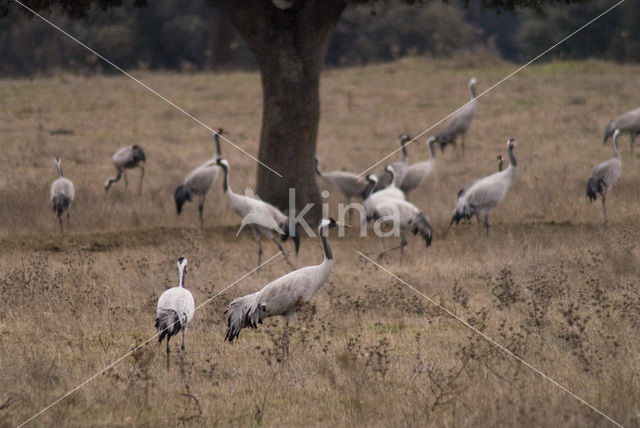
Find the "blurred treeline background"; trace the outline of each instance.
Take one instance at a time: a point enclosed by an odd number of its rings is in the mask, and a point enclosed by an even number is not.
[[[483,10],[472,1],[466,9],[461,2],[444,3],[433,0],[425,5],[412,6],[400,1],[377,2],[349,7],[338,24],[326,59],[328,66],[347,66],[394,60],[406,55],[424,55],[442,58],[463,52],[475,55],[497,55],[506,60],[518,62],[532,58],[612,5],[611,0],[594,0],[583,4],[546,6],[541,11],[521,10],[498,13],[492,10]],[[96,10],[83,20],[70,19],[54,9],[45,16],[123,68],[190,71],[217,69],[255,69],[255,64],[250,53],[227,18],[225,11],[213,2],[205,0],[158,0],[149,2],[147,8],[121,7],[106,11]],[[60,70],[95,72],[111,72],[110,67],[20,8],[17,4],[11,2],[9,15],[0,19],[0,74],[14,76],[50,73]],[[640,2],[627,2],[545,57],[545,60],[560,59],[598,58],[626,62],[638,62],[640,54]]]

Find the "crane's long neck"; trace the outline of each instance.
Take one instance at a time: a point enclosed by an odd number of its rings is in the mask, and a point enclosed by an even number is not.
[[[221,149],[220,142],[219,137],[220,139],[220,133],[215,133],[214,137],[216,146],[216,152],[217,158],[221,158]]]
[[[179,268],[179,280],[178,287],[184,287],[185,280],[185,276],[186,272],[185,271],[185,267],[182,265],[180,265]]]
[[[229,175],[229,169],[226,165],[222,164],[223,172],[224,170],[223,190],[226,193],[233,193],[230,188],[229,185],[228,179]]]
[[[62,170],[60,161],[59,161],[57,162],[56,163],[57,168],[59,176],[59,177],[63,177],[63,172]]]
[[[617,140],[619,133],[614,131],[613,140],[614,153],[614,157],[619,159],[620,157],[620,156],[617,144]]]
[[[401,142],[402,157],[404,162],[408,162],[408,154],[406,149],[406,145],[404,141]]]
[[[471,100],[473,100],[477,98],[477,96],[475,88],[475,84],[471,84],[469,85],[471,94]]]
[[[325,261],[329,261],[332,262],[333,260],[333,256],[332,251],[327,238],[328,230],[327,228],[323,228],[320,233],[324,251],[324,256]]]
[[[428,148],[430,155],[430,160],[435,160],[435,152],[433,146],[434,141],[432,141],[428,143]]]
[[[508,148],[508,153],[510,161],[510,167],[517,167],[517,162],[515,156],[513,152],[513,145]]]
[[[368,198],[372,193],[374,188],[375,188],[376,183],[373,181],[368,181],[366,188],[365,188],[363,200]]]

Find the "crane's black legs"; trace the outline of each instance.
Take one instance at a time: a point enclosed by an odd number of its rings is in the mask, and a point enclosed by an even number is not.
[[[167,370],[169,370],[170,366],[170,349],[169,340],[170,336],[167,335],[166,346],[166,360]]]
[[[60,231],[61,235],[63,235],[63,229],[62,220],[62,216],[60,216],[62,215],[58,216]]]
[[[487,212],[484,217],[484,222],[483,222],[485,234],[487,238],[489,235],[489,215]],[[479,219],[479,216],[478,217]]]
[[[398,245],[389,249],[383,251],[378,254],[377,260],[379,261],[388,253],[395,250],[400,249],[400,259],[402,264],[403,256],[403,249],[408,243],[404,235],[404,233],[402,230],[400,234],[401,238],[401,243]]]
[[[257,237],[258,241],[258,260],[257,267],[259,267],[261,263],[262,251],[263,253],[261,242],[261,237],[259,233],[260,232],[256,232]]]
[[[283,356],[282,360],[283,364],[289,356],[289,320],[287,316],[285,314],[285,324],[284,328],[282,342],[283,340]]]
[[[203,227],[203,207],[206,195],[207,194],[203,195],[202,194],[198,208],[199,212],[200,226],[202,230]]]
[[[272,236],[272,240],[278,248],[283,254],[288,265],[293,269],[295,269],[294,265],[291,262],[286,251],[283,248],[279,242],[273,237]]]
[[[116,177],[110,177],[107,182],[105,186],[105,191],[108,191],[112,183],[114,183],[120,180],[122,175],[122,171],[119,169],[118,169]]]
[[[634,147],[634,143],[635,137],[639,132],[631,132],[630,137],[630,148],[631,154],[633,157]]]
[[[185,345],[186,329],[186,324],[183,328],[182,342],[181,346],[181,350],[184,351],[185,349]]]
[[[123,173],[123,175],[125,183],[125,189],[128,189],[128,181],[126,171],[126,169]]]
[[[139,195],[142,195],[143,187],[143,181],[145,173],[145,169],[144,166],[140,166],[141,170],[140,184],[139,191]]]
[[[608,219],[606,207],[606,196],[607,192],[605,189],[602,193],[602,199],[601,197],[603,210],[604,219],[604,223],[607,224],[608,223]]]

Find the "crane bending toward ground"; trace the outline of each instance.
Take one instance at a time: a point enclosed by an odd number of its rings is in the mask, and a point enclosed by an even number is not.
[[[475,77],[472,77],[469,82],[469,88],[471,95],[471,100],[461,108],[451,115],[444,128],[437,136],[436,139],[440,144],[441,152],[449,143],[455,147],[457,138],[459,135],[461,138],[461,146],[463,151],[465,147],[464,143],[467,132],[477,109],[477,104],[478,102],[475,88],[477,81]]]
[[[117,176],[108,178],[105,183],[105,191],[108,191],[112,183],[119,181],[123,175],[124,176],[125,188],[128,188],[128,182],[126,174],[126,170],[138,167],[141,169],[139,192],[140,195],[142,192],[146,158],[144,151],[139,145],[132,145],[121,148],[114,154],[112,158],[117,170]]]
[[[640,108],[636,109],[623,114],[614,120],[608,123],[605,128],[604,140],[603,142],[605,145],[609,137],[611,137],[617,128],[621,134],[626,132],[630,134],[630,147],[631,153],[633,156],[634,141],[635,137],[640,133]]]
[[[418,187],[432,171],[435,163],[435,152],[433,146],[436,141],[436,137],[430,136],[427,141],[427,144],[430,155],[429,160],[419,162],[409,165],[405,173],[402,181],[399,187],[408,197],[409,192],[410,192]]]
[[[469,219],[474,215],[484,215],[483,223],[487,237],[489,230],[489,215],[491,211],[504,197],[514,181],[516,176],[517,168],[517,163],[513,151],[515,144],[515,140],[510,138],[507,143],[510,162],[509,167],[505,170],[496,173],[476,181],[465,191],[458,197],[455,210],[449,226],[455,222],[457,224],[462,219]]]
[[[61,166],[61,161],[59,157],[55,157],[55,161],[58,172],[58,177],[51,185],[50,197],[52,204],[53,211],[54,211],[59,222],[61,235],[63,233],[62,216],[66,209],[67,214],[68,224],[70,223],[70,206],[72,201],[74,200],[75,194],[74,186],[71,180],[63,176],[63,172]]]
[[[406,134],[401,134],[398,138],[398,143],[400,144],[402,155],[402,160],[390,164],[394,169],[396,175],[394,179],[389,173],[386,168],[381,172],[374,174],[377,179],[377,184],[374,190],[374,192],[387,187],[393,182],[398,186],[399,186],[409,165],[409,157],[406,148],[406,144],[411,141],[411,137]],[[364,189],[362,195],[364,199]]]
[[[591,172],[590,178],[588,179],[586,187],[586,196],[590,202],[595,201],[598,193],[600,193],[602,202],[604,221],[606,224],[608,221],[606,203],[607,194],[611,189],[620,176],[622,167],[621,159],[617,144],[617,139],[621,132],[616,129],[613,134],[614,157],[597,165]]]
[[[296,255],[298,253],[300,242],[300,235],[296,229],[290,230],[289,218],[274,206],[256,197],[238,194],[232,191],[229,185],[229,175],[230,165],[226,159],[218,159],[216,163],[223,169],[224,173],[223,190],[228,200],[229,206],[243,221],[241,228],[246,225],[250,225],[258,242],[258,261],[257,265],[260,266],[262,254],[261,238],[264,236],[272,240],[285,257],[286,261],[293,270],[294,267],[280,243],[275,238],[273,232],[278,233],[284,242],[290,237],[294,242]]]
[[[158,330],[160,344],[166,336],[166,343],[167,365],[169,364],[170,347],[169,342],[172,336],[176,335],[181,331],[183,332],[181,350],[185,351],[185,339],[187,326],[193,317],[195,308],[194,300],[191,292],[184,287],[186,273],[187,259],[181,256],[177,262],[179,273],[179,281],[177,286],[168,289],[161,294],[157,304],[155,326]]]
[[[221,157],[221,150],[219,136],[223,134],[224,130],[220,127],[214,134],[214,138],[216,146],[216,155],[212,158],[189,173],[184,180],[182,184],[177,187],[174,194],[175,203],[176,203],[177,214],[180,215],[184,204],[195,196],[199,197],[198,209],[199,213],[200,227],[203,228],[203,208],[206,196],[209,190],[215,182],[220,168],[216,163]]]
[[[361,196],[367,184],[365,180],[361,178],[356,174],[344,171],[338,171],[322,172],[319,166],[319,160],[316,156],[316,169],[317,175],[344,195],[347,200],[347,204],[349,204],[352,197],[357,197]]]
[[[397,228],[402,242],[397,246],[379,253],[378,258],[382,258],[386,253],[400,248],[401,262],[403,255],[403,248],[408,244],[404,232],[405,230],[409,230],[415,235],[419,233],[424,240],[428,248],[431,244],[433,232],[430,222],[427,216],[414,205],[392,193],[378,192],[372,192],[375,187],[377,178],[371,175],[367,177],[368,184],[366,196],[363,204],[367,216],[367,220],[381,220],[382,223],[391,223],[392,228]]]
[[[331,272],[333,263],[333,254],[327,237],[329,229],[337,225],[343,226],[331,218],[323,218],[319,224],[318,231],[322,240],[324,257],[322,262],[318,265],[304,267],[293,271],[271,282],[259,291],[233,300],[225,312],[228,317],[228,328],[225,339],[231,342],[238,337],[242,329],[247,327],[254,328],[266,318],[274,316],[285,316],[285,325],[283,333],[283,341],[286,347],[285,355],[288,355],[289,347],[288,332],[289,322],[298,309],[312,298],[327,280]]]

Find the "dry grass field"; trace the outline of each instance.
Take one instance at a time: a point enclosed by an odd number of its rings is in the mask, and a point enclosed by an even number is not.
[[[0,426],[16,426],[154,334],[155,302],[164,289],[177,283],[176,259],[183,255],[190,259],[186,283],[199,305],[256,267],[256,244],[250,232],[234,237],[239,221],[227,208],[219,181],[205,203],[205,229],[199,230],[196,205],[188,204],[180,217],[176,216],[172,192],[190,170],[214,154],[213,138],[206,130],[123,76],[61,76],[0,81],[0,406]],[[601,204],[586,204],[584,187],[592,166],[612,156],[612,145],[602,146],[603,125],[619,114],[638,106],[639,68],[591,61],[533,65],[480,99],[478,113],[467,138],[467,152],[438,151],[435,171],[411,199],[431,217],[436,237],[428,250],[417,237],[410,237],[403,261],[392,253],[381,264],[624,426],[640,426],[640,157],[630,158],[628,136],[620,138],[624,173],[609,196],[610,223],[603,226]],[[256,330],[243,331],[237,343],[225,343],[225,309],[231,299],[255,290],[289,270],[281,256],[198,309],[187,335],[187,353],[181,354],[175,340],[170,370],[166,370],[164,348],[153,340],[29,423],[34,426],[570,426],[613,426],[604,417],[488,342],[357,254],[371,255],[398,242],[371,236],[360,238],[354,228],[344,238],[330,237],[336,260],[330,280],[291,324],[291,357],[281,364],[282,317],[269,319]],[[322,83],[322,114],[317,152],[325,168],[360,172],[395,148],[397,134],[418,134],[468,99],[467,80],[474,74],[482,91],[516,68],[512,63],[407,59],[396,63],[324,72]],[[139,72],[134,75],[211,126],[227,128],[233,141],[255,155],[260,130],[261,98],[259,77],[256,73],[188,74]],[[518,176],[510,192],[493,213],[490,238],[484,239],[475,223],[447,229],[459,187],[496,170],[495,156],[506,153],[507,137],[517,139]],[[119,182],[105,195],[102,182],[115,171],[109,157],[118,147],[134,143],[144,146],[148,158],[143,196],[137,196],[138,171],[131,172],[129,191]],[[48,200],[49,185],[57,175],[53,159],[57,154],[76,189],[69,232],[61,237]],[[231,185],[238,193],[254,183],[255,162],[226,144],[222,153],[231,160]],[[306,238],[294,262],[298,267],[321,261],[321,242]],[[425,137],[408,148],[412,161],[428,158]],[[277,253],[274,245],[266,242],[265,259]],[[332,211],[342,198],[331,196]]]

